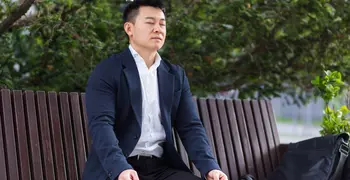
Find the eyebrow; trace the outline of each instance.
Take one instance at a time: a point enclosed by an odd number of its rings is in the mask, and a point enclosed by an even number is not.
[[[144,19],[148,19],[155,20],[157,19],[153,17],[147,17]],[[164,20],[166,19],[162,18],[159,20],[166,21]]]

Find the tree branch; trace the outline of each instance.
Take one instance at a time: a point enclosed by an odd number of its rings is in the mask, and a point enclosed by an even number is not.
[[[10,28],[17,20],[21,18],[21,16],[25,14],[29,9],[31,6],[35,1],[36,0],[26,0],[18,7],[12,12],[10,14],[2,23],[1,21],[0,28],[0,36]]]
[[[24,18],[18,20],[10,26],[7,30],[10,30],[19,28],[27,26],[30,26],[36,19],[37,21],[37,16],[34,15]],[[59,27],[63,25],[68,15],[69,14],[73,14],[80,9],[83,5],[87,3],[87,1],[83,1],[81,4],[81,6],[76,6],[72,8],[67,10],[63,10],[62,15],[61,13],[61,18],[62,22],[60,23]],[[38,1],[39,0],[35,1],[38,2]]]
[[[22,27],[29,26],[37,19],[37,17],[33,15],[25,18],[22,18],[16,21],[8,30],[12,31],[10,30],[20,28]]]

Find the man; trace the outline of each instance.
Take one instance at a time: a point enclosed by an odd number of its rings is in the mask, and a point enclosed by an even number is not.
[[[89,123],[88,128],[93,141],[83,175],[83,180],[103,180],[107,179],[128,180],[194,180],[199,178],[193,175],[181,159],[175,149],[172,134],[172,126],[177,130],[190,157],[205,179],[212,180],[227,180],[226,176],[220,169],[212,154],[206,135],[193,103],[188,81],[183,69],[162,59],[157,52],[163,45],[166,37],[166,23],[163,5],[160,0],[146,0],[142,1],[134,1],[127,6],[124,12],[124,29],[129,38],[129,47],[119,54],[114,55],[98,64],[89,79],[86,90],[86,104]]]

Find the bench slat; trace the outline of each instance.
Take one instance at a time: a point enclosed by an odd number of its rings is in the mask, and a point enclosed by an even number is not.
[[[59,101],[61,112],[61,120],[63,132],[63,138],[65,153],[65,163],[66,161],[68,179],[78,179],[78,175],[77,168],[75,153],[74,141],[73,140],[74,136],[72,130],[72,122],[70,110],[70,106],[68,97],[68,93],[64,92],[60,92],[59,95]]]
[[[192,162],[191,164],[191,168],[196,176],[200,177],[201,175],[199,171]],[[194,103],[198,117],[199,117],[199,111],[197,102],[197,98],[193,97],[192,99]]]
[[[235,159],[236,159],[236,155],[234,152],[233,147],[232,136],[231,138],[230,128],[228,120],[226,108],[224,100],[218,100],[217,102],[219,114],[220,124],[222,131],[223,139],[225,147],[226,152],[225,150],[227,161],[228,169],[229,169],[227,173],[228,179],[230,179],[230,177],[238,177],[239,175],[237,171],[237,167]]]
[[[53,92],[49,92],[47,96],[48,96],[48,107],[50,119],[51,123],[50,122],[52,132],[53,142],[53,152],[54,156],[55,168],[56,179],[58,180],[63,179],[67,179],[66,175],[64,151],[62,138],[63,136],[61,132],[61,126],[60,119],[58,102],[57,97],[57,93]]]
[[[231,175],[232,178],[241,176],[247,174],[247,171],[245,167],[245,162],[244,157],[240,135],[238,128],[238,126],[235,109],[234,110],[233,101],[231,100],[225,100],[225,106],[227,107],[227,111],[228,117],[229,127],[232,139],[232,145],[234,148],[234,152],[236,161],[236,165],[238,165],[237,169],[238,169],[239,174],[236,176]]]
[[[265,171],[265,177],[267,176],[268,172],[272,172],[272,166],[270,160],[267,144],[267,142],[264,130],[264,126],[262,121],[260,109],[259,104],[259,102],[255,100],[251,101],[251,102],[253,110],[254,122],[255,120],[257,135],[258,133],[259,143],[260,147],[264,165],[263,167]]]
[[[206,131],[209,141],[209,143],[212,149],[214,157],[217,159],[216,151],[215,150],[215,146],[213,138],[213,133],[210,121],[210,117],[208,111],[207,100],[203,98],[200,98],[199,100],[199,104],[200,118],[203,122],[203,126],[205,127]]]
[[[220,122],[217,109],[216,100],[214,99],[210,99],[208,100],[209,106],[209,111],[210,113],[212,126],[215,139],[215,148],[217,152],[218,157],[218,161],[220,166],[222,170],[225,174],[229,174],[227,159],[225,151],[225,145],[223,140]]]
[[[37,117],[35,105],[34,92],[32,91],[26,91],[24,92],[25,100],[25,107],[28,124],[29,143],[31,158],[31,166],[32,178],[36,180],[38,179],[39,180],[44,179],[43,174],[43,170],[41,153],[39,137],[40,133],[38,127]]]
[[[37,107],[39,121],[38,122],[41,134],[39,139],[41,139],[42,151],[43,160],[44,170],[45,179],[54,179],[55,176],[54,171],[53,159],[52,150],[52,144],[51,137],[50,133],[51,131],[48,118],[47,104],[46,100],[46,96],[45,92],[41,91],[37,92],[36,91],[37,103]]]
[[[263,174],[260,175],[259,171],[261,170],[261,166],[255,166],[255,163],[260,160],[256,158],[254,157],[256,157],[254,152],[256,147],[254,143],[256,143],[257,139],[255,140],[254,135],[252,140],[251,130],[255,130],[250,127],[251,124],[252,126],[251,120],[252,114],[250,106],[248,100],[244,100],[242,106],[242,101],[238,100],[235,100],[234,103],[236,110],[236,114],[238,127],[241,137],[241,141],[243,148],[243,152],[245,157],[247,170],[248,173],[254,175],[252,176],[259,177],[256,179],[261,179],[263,176]],[[247,108],[247,104],[249,105]],[[247,129],[248,127],[249,131]]]
[[[261,151],[258,140],[259,141],[257,133],[257,129],[255,125],[254,119],[252,111],[252,107],[250,101],[246,100],[244,100],[243,103],[245,114],[246,116],[247,126],[249,130],[250,140],[250,144],[252,148],[252,150],[254,161],[256,172],[256,176],[259,180],[260,179],[264,177],[264,174],[262,156],[260,152]]]
[[[277,154],[276,147],[274,142],[274,138],[272,134],[273,133],[272,130],[271,126],[270,121],[267,110],[266,103],[264,100],[260,100],[262,101],[259,101],[260,106],[262,115],[262,120],[264,127],[267,141],[269,156],[270,154],[270,161],[272,165],[272,170],[274,170],[277,165],[278,165],[277,158]],[[273,171],[269,171],[267,172],[270,173]],[[266,174],[268,175],[270,174]]]
[[[5,154],[5,140],[4,142],[5,137],[3,135],[3,127],[4,122],[2,116],[3,118],[3,113],[0,109],[0,177],[4,177],[2,178],[7,179],[7,174]],[[0,92],[0,104],[1,106],[2,97]]]
[[[86,158],[85,145],[84,140],[83,125],[82,118],[82,114],[80,110],[80,103],[79,94],[75,92],[71,92],[70,95],[71,109],[72,113],[73,131],[76,150],[77,162],[79,170],[79,179],[81,179],[83,172],[85,164]]]
[[[275,118],[273,111],[272,105],[271,101],[266,101],[266,102],[268,113],[269,118],[272,130],[273,138],[276,149],[277,148],[280,146],[280,141]],[[278,165],[281,159],[280,154],[280,153],[281,152],[277,151],[277,163]]]
[[[2,100],[1,105],[1,109],[3,116],[3,123],[4,127],[5,139],[4,137],[5,143],[6,154],[5,156],[7,160],[8,161],[4,161],[7,163],[8,171],[8,178],[11,180],[19,179],[18,172],[17,156],[15,132],[13,131],[15,130],[13,122],[12,105],[11,92],[8,90],[2,90],[1,93]]]
[[[182,158],[182,159],[187,166],[188,167],[190,167],[189,162],[188,155],[185,149],[178,133],[176,131],[175,133],[175,137],[177,144],[176,143],[178,150],[178,151],[180,155]]]
[[[91,139],[88,132],[88,121],[87,114],[85,106],[86,99],[85,98],[85,93],[81,93],[81,107],[83,115],[82,118],[83,116],[83,123],[84,137],[86,153],[86,157],[88,156],[89,148],[90,150]]]
[[[30,171],[30,162],[29,157],[28,142],[26,124],[27,124],[24,113],[23,96],[23,95],[22,91],[16,90],[17,91],[13,91],[13,100],[14,120],[16,129],[17,143],[18,156],[19,160],[18,162],[19,168],[19,173],[20,179],[25,179],[29,177],[31,177]]]

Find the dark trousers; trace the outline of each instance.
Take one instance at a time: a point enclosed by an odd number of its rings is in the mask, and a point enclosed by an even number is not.
[[[138,174],[140,180],[200,180],[200,178],[194,175],[189,172],[182,171],[170,168],[167,164],[163,159],[164,158],[150,157],[140,156],[139,159],[136,155],[135,157],[131,157],[127,159],[129,164],[131,165]]]

